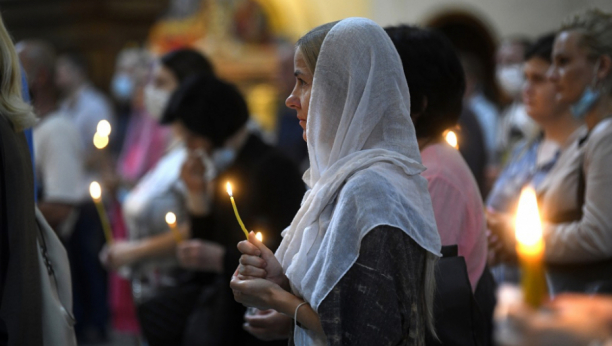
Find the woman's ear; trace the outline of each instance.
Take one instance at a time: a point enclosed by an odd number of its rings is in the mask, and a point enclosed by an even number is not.
[[[428,104],[428,100],[426,96],[423,96],[422,99],[421,106],[420,106],[418,111],[414,112],[411,112],[411,118],[413,122],[413,123],[423,114],[424,114],[427,108]]]
[[[610,78],[610,74],[612,73],[612,57],[609,55],[602,55],[600,58],[598,68],[596,72],[597,78],[600,81]]]

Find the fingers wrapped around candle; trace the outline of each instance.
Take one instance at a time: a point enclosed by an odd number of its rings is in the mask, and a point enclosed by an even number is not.
[[[238,267],[238,272],[239,276],[243,277],[260,278],[266,278],[267,273],[266,269],[265,271],[266,263],[262,258],[255,256],[246,255],[242,255],[240,259],[240,264]]]

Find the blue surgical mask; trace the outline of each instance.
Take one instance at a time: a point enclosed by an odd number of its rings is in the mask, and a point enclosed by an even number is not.
[[[586,87],[582,94],[580,98],[570,106],[570,111],[576,119],[583,119],[585,116],[592,108],[599,99],[601,94],[599,90],[594,89],[593,85],[596,85],[596,74],[599,67],[600,62],[598,60],[595,65],[594,72],[594,77],[593,81],[590,85]]]
[[[132,79],[128,75],[124,73],[120,73],[115,75],[112,80],[111,85],[111,90],[113,94],[118,100],[123,101],[129,101],[133,94],[134,89],[134,85]]]
[[[587,86],[579,100],[574,103],[570,106],[570,110],[573,116],[578,119],[582,119],[586,114],[595,104],[599,100],[600,92],[595,90],[590,86]]]
[[[217,149],[213,152],[212,158],[212,162],[213,161],[217,171],[219,173],[224,171],[232,165],[236,157],[236,151],[233,149],[224,147]]]

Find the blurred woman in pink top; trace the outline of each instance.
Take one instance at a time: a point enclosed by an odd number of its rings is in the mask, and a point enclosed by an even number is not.
[[[414,123],[423,165],[428,169],[421,174],[427,179],[437,225],[443,246],[450,245],[458,245],[458,255],[465,258],[470,283],[474,292],[485,269],[487,257],[486,229],[482,199],[476,182],[466,163],[458,151],[446,143],[443,135],[445,131],[455,126],[462,111],[462,99],[465,88],[464,74],[459,60],[451,44],[442,35],[430,30],[406,26],[386,28],[400,55],[410,90],[411,106],[411,116]]]

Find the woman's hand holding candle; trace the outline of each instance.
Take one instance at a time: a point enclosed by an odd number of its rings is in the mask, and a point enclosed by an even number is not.
[[[284,289],[289,291],[289,283],[287,277],[283,274],[283,269],[279,261],[275,257],[273,252],[257,239],[256,234],[250,231],[248,240],[242,241],[238,243],[238,250],[243,254],[240,259],[240,264],[237,270],[238,278],[242,280],[256,278],[260,278],[268,280],[278,285]]]

